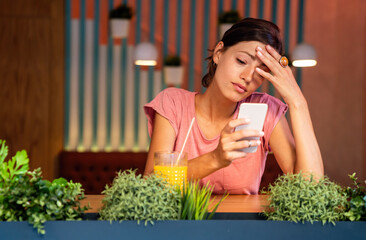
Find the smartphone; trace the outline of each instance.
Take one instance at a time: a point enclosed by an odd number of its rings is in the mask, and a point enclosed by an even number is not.
[[[250,123],[245,125],[241,125],[235,128],[235,132],[236,131],[244,129],[254,129],[260,131],[262,131],[268,108],[267,104],[261,103],[242,103],[239,109],[238,118],[246,118],[250,120]],[[252,153],[257,151],[257,146],[253,146],[251,147],[242,149],[242,151],[249,153]],[[248,138],[243,138],[246,140],[259,140],[259,137],[246,137]]]

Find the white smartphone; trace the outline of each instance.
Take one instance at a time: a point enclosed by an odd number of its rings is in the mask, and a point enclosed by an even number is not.
[[[267,104],[261,103],[242,103],[240,106],[239,112],[238,114],[238,118],[246,118],[250,120],[249,124],[239,126],[235,128],[235,132],[236,131],[244,129],[254,129],[260,131],[262,131],[264,122],[266,117],[268,107]],[[253,146],[251,147],[242,149],[242,151],[249,153],[252,153],[257,151],[257,146]],[[259,140],[259,137],[249,137],[243,139],[247,140]]]

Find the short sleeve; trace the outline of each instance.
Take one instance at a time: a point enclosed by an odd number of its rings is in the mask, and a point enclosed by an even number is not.
[[[281,118],[281,117],[285,115],[288,109],[288,106],[278,99],[269,95],[266,94],[265,98],[265,102],[266,102],[268,106],[268,110],[266,118],[264,125],[264,130],[265,134],[264,139],[265,149],[268,151],[272,151],[270,150],[269,141],[270,137],[273,131],[273,130]]]
[[[148,123],[148,129],[150,137],[152,133],[152,128],[154,124],[155,114],[157,112],[169,121],[176,133],[177,133],[179,116],[177,116],[178,112],[177,109],[180,109],[179,99],[179,95],[177,89],[173,88],[167,88],[159,93],[152,101],[144,105],[144,110],[147,117]]]

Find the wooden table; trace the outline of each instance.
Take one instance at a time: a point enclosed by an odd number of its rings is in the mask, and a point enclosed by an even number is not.
[[[263,211],[268,204],[268,195],[229,195],[219,206],[216,212],[227,213],[258,213]],[[86,195],[86,198],[81,201],[81,205],[84,206],[88,204],[92,208],[85,212],[90,213],[96,213],[102,206],[102,200],[104,197],[104,195]],[[213,204],[217,203],[221,197],[220,195],[215,197],[212,203]]]

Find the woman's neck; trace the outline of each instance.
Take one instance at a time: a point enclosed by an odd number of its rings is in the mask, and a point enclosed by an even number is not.
[[[225,98],[223,96],[219,91],[215,91],[215,86],[211,86],[204,92],[206,93],[196,95],[196,99],[195,103],[196,107],[196,114],[198,114],[202,117],[207,121],[213,122],[218,121],[226,121],[231,118],[234,113],[237,106],[237,103],[232,102]]]

